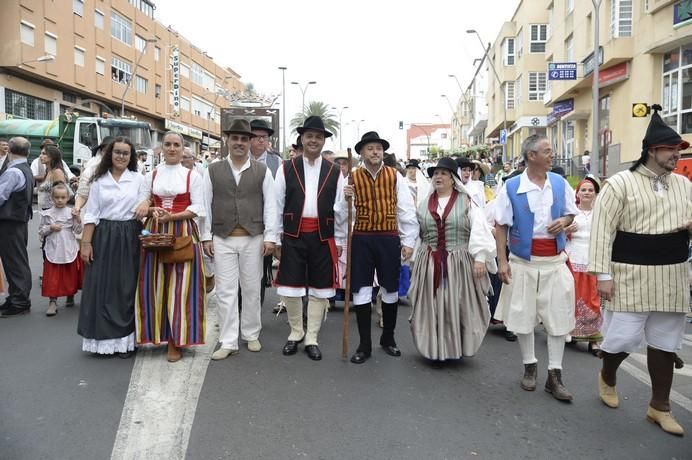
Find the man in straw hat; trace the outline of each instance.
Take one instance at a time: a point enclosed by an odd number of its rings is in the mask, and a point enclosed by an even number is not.
[[[616,388],[616,372],[620,364],[645,341],[647,345],[647,366],[651,380],[652,394],[646,416],[648,420],[659,425],[666,432],[682,436],[685,431],[672,416],[669,396],[671,390],[676,353],[681,347],[685,329],[685,315],[689,308],[688,254],[689,232],[692,227],[692,185],[686,177],[672,173],[680,156],[680,151],[689,148],[690,144],[664,122],[658,113],[660,105],[652,105],[653,113],[642,144],[641,156],[632,167],[609,178],[604,184],[595,205],[591,234],[588,271],[598,274],[598,293],[605,301],[602,350],[602,368],[598,376],[598,387],[601,400],[609,407],[616,408],[619,404]]]
[[[262,257],[273,253],[278,234],[278,214],[272,174],[266,165],[250,158],[250,140],[254,135],[247,120],[235,120],[225,133],[229,151],[227,160],[210,164],[204,177],[204,190],[208,217],[203,220],[202,238],[206,255],[214,258],[217,296],[220,314],[220,348],[212,354],[212,359],[220,360],[237,353],[239,336],[248,343],[248,351],[257,352],[262,348],[259,339],[261,324],[260,281],[262,277]],[[238,305],[239,283],[243,296],[243,309],[239,312]]]
[[[318,346],[318,334],[329,303],[328,299],[334,296],[337,283],[337,264],[338,254],[337,241],[341,244],[345,236],[342,225],[335,228],[335,202],[342,188],[343,179],[338,166],[331,162],[322,159],[321,154],[326,138],[333,135],[324,128],[323,120],[316,116],[309,116],[297,130],[303,147],[303,155],[285,161],[277,173],[275,181],[279,211],[282,215],[279,225],[283,238],[276,256],[281,260],[275,283],[278,287],[277,294],[284,299],[291,331],[283,350],[283,355],[292,355],[297,352],[298,344],[304,340],[306,353],[311,360],[322,360],[322,354]],[[309,297],[307,308],[307,331],[304,332],[302,298],[307,291]]]
[[[372,349],[371,338],[372,288],[376,269],[382,297],[383,329],[380,344],[386,353],[396,357],[401,355],[394,338],[399,298],[398,293],[399,274],[402,260],[406,261],[411,257],[419,229],[414,202],[403,176],[399,175],[396,169],[383,164],[384,153],[389,147],[389,143],[373,131],[364,134],[354,149],[361,157],[363,165],[352,172],[353,184],[345,187],[345,196],[353,196],[356,213],[351,248],[351,284],[360,340],[359,347],[351,359],[352,363],[361,364],[371,356]],[[347,205],[344,200],[341,204],[345,209]]]
[[[565,228],[570,225],[578,212],[575,202],[575,193],[565,179],[551,172],[553,153],[549,142],[545,135],[533,134],[522,143],[522,154],[527,166],[522,174],[507,181],[500,191],[495,206],[496,235],[499,279],[505,284],[501,291],[495,316],[517,335],[524,366],[524,374],[520,386],[527,391],[534,391],[536,387],[537,365],[534,349],[534,328],[541,321],[548,335],[548,377],[544,389],[558,400],[568,402],[573,398],[562,382],[562,361],[566,337],[575,326],[574,304],[575,300],[574,279],[566,264],[567,257],[564,251],[566,241]],[[508,259],[506,249],[508,245],[510,254]]]

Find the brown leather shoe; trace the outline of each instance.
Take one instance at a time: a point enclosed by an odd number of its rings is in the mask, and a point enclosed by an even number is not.
[[[545,387],[545,391],[552,394],[555,399],[565,402],[572,402],[573,397],[566,388],[562,382],[561,377],[561,369],[548,369],[548,377],[546,381]]]
[[[536,389],[537,363],[533,363],[529,364],[524,364],[525,371],[523,377],[521,381],[521,388],[527,391],[533,391]]]
[[[207,294],[214,290],[215,286],[215,279],[213,275],[212,276],[206,277],[205,278],[205,290]]]
[[[659,411],[650,406],[649,405],[647,412],[646,417],[649,422],[657,424],[661,427],[662,430],[668,433],[679,436],[684,436],[684,430],[680,424],[674,419],[670,411]]]
[[[173,363],[180,361],[182,358],[182,352],[181,348],[175,346],[172,342],[168,342],[167,358],[168,362]]]

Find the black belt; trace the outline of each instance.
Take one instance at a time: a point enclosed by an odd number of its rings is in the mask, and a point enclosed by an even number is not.
[[[663,234],[642,234],[617,231],[612,250],[612,262],[623,263],[637,265],[669,265],[683,263],[688,260],[689,236],[687,229],[673,233]]]

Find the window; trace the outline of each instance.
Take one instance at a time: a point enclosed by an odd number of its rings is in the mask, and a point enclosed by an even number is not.
[[[126,84],[132,76],[132,64],[120,58],[113,56],[112,61],[112,79],[122,84]]]
[[[611,5],[611,17],[610,32],[611,38],[628,37],[632,37],[633,11],[633,0],[612,0]]]
[[[663,59],[662,112],[663,120],[674,129],[682,134],[692,133],[692,44],[683,46],[665,54]]]
[[[79,143],[91,147],[99,144],[97,134],[97,127],[96,123],[79,123]]]
[[[54,35],[48,32],[46,32],[44,36],[44,49],[45,53],[53,56],[57,56],[57,36]]]
[[[51,120],[53,116],[52,110],[53,106],[52,102],[14,91],[9,89],[5,89],[5,102],[6,112],[20,118],[43,120]]]
[[[97,74],[101,75],[105,75],[105,60],[97,55],[95,63],[95,70]]]
[[[32,24],[22,21],[20,24],[20,38],[21,42],[25,44],[30,46],[34,46],[34,27]]]
[[[132,25],[130,21],[126,18],[114,11],[111,11],[111,33],[113,37],[129,45],[132,45]]]
[[[522,96],[521,91],[522,87],[521,76],[519,76],[515,82],[515,107],[519,107],[522,101]]]
[[[544,94],[546,90],[546,85],[547,81],[545,72],[528,72],[528,101],[542,101]]]
[[[154,49],[154,58],[157,62],[158,61],[160,60],[160,54],[161,50],[157,45]]]
[[[565,41],[565,56],[566,62],[574,62],[573,38],[573,37],[572,33]]]
[[[515,38],[507,38],[503,40],[503,57],[504,55],[503,64],[506,66],[514,65],[515,61]]]
[[[135,83],[136,89],[138,92],[146,94],[147,90],[148,81],[144,78],[138,75],[137,75],[135,79]]]
[[[145,50],[146,46],[146,42],[143,38],[138,35],[135,35],[135,46],[137,50],[141,52]]]
[[[104,28],[104,14],[100,11],[99,10],[95,10],[94,19],[94,24],[96,28],[103,30]]]
[[[73,13],[81,17],[82,16],[84,15],[84,1],[82,0],[73,0]]]
[[[202,67],[197,64],[198,63],[193,62],[191,68],[191,79],[192,81],[200,86],[203,86],[204,80],[204,71]]]
[[[180,75],[186,77],[186,78],[190,78],[190,68],[188,65],[181,63],[180,64]]]
[[[77,97],[75,94],[66,92],[64,92],[63,91],[62,96],[63,101],[64,101],[75,104],[77,103]]]
[[[546,48],[547,34],[547,24],[532,24],[530,27],[530,44],[529,53],[544,53]]]
[[[154,17],[154,8],[151,3],[145,0],[129,0],[128,2],[140,11],[144,13],[148,16],[153,19]]]
[[[180,104],[181,110],[183,110],[189,112],[190,110],[190,99],[183,96],[181,96],[180,100]]]
[[[155,96],[156,98],[160,98],[161,94],[161,85],[159,84],[155,84]]]
[[[515,102],[514,81],[510,82],[505,82],[504,84],[505,100],[505,104],[507,109],[515,109]]]
[[[79,47],[75,47],[74,50],[74,61],[75,65],[79,66],[84,67],[85,59],[85,51],[84,49]]]
[[[213,109],[211,104],[204,100],[193,96],[192,101],[192,113],[198,117],[209,118]]]

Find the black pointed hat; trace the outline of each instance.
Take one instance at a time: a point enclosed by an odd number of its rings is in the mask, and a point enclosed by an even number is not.
[[[690,143],[682,139],[678,133],[664,122],[658,112],[663,109],[659,104],[654,104],[650,107],[653,113],[644,138],[642,142],[642,150],[640,159],[634,164],[633,169],[639,165],[645,163],[649,149],[660,147],[671,147],[680,150],[684,150],[690,147]]]
[[[250,123],[251,130],[261,130],[267,132],[270,137],[274,134],[274,130],[270,128],[266,121],[262,119],[255,119],[250,122]]]
[[[319,131],[324,133],[325,138],[331,137],[332,133],[326,130],[324,124],[323,120],[317,116],[310,116],[305,119],[302,127],[297,128],[297,132],[301,135],[308,130],[312,130]]]
[[[370,131],[365,133],[362,137],[360,141],[356,144],[354,148],[356,152],[360,155],[360,151],[362,147],[369,143],[380,143],[385,151],[390,147],[389,142],[379,137],[378,133],[374,131]]]

